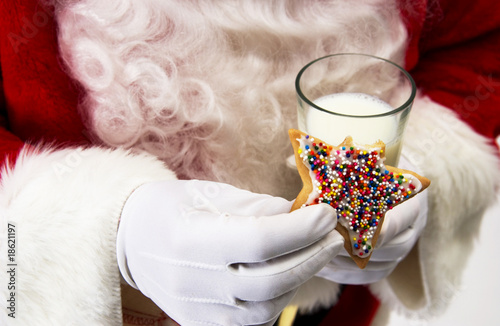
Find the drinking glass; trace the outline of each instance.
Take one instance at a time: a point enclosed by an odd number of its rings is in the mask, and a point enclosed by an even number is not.
[[[314,60],[302,68],[298,74],[295,83],[298,102],[298,128],[304,132],[321,139],[333,145],[338,145],[348,136],[352,136],[355,143],[370,145],[381,139],[386,145],[386,165],[397,166],[401,151],[401,146],[405,128],[416,92],[416,86],[410,74],[400,66],[386,59],[370,55],[353,53],[341,53],[327,56]]]

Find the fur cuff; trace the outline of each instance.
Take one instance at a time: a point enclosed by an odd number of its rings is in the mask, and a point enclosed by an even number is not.
[[[334,305],[338,300],[340,289],[340,285],[325,279],[317,277],[313,277],[313,278],[300,286],[290,305],[294,305],[298,306],[301,313],[311,313],[323,308],[328,308]]]
[[[497,150],[488,140],[475,132],[450,110],[432,101],[426,97],[421,97],[416,100],[405,138],[403,153],[412,163],[419,167],[424,175],[433,182],[428,189],[429,211],[426,227],[415,250],[398,267],[388,278],[371,286],[372,291],[380,297],[383,302],[407,314],[425,317],[438,314],[448,306],[451,297],[459,286],[462,273],[473,247],[473,243],[478,234],[482,217],[485,211],[494,201],[500,178]]]
[[[7,225],[13,226],[8,235],[2,230],[0,243],[5,244],[8,236],[13,256],[0,255],[0,264],[4,267],[13,262],[12,287],[1,286],[0,301],[5,302],[14,297],[12,314],[20,325],[57,325],[68,324],[91,325],[120,325],[122,320],[121,312],[120,277],[116,260],[115,244],[117,225],[122,206],[130,193],[141,184],[156,180],[175,179],[174,174],[165,168],[163,164],[152,156],[136,155],[120,150],[105,150],[100,148],[52,150],[32,149],[23,149],[14,166],[3,167],[0,189],[1,226],[4,231]]]

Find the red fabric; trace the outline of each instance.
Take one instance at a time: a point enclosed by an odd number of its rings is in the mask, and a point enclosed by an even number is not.
[[[489,33],[500,28],[500,2],[493,0],[481,0],[467,1],[445,0],[428,0],[428,12],[423,30],[422,37],[420,41],[420,49],[423,53],[435,49],[441,49],[453,45],[465,42]]]
[[[370,292],[367,287],[358,285],[347,285],[344,289],[337,304],[330,310],[319,326],[363,326],[370,325],[380,305],[380,303]]]
[[[427,13],[428,0],[417,1],[411,0],[399,0],[399,8],[401,12],[401,16],[406,26],[409,37],[407,50],[405,63],[405,67],[409,69],[415,66],[419,58],[419,44],[420,38],[425,21]]]
[[[429,95],[433,100],[457,112],[462,120],[464,120],[479,133],[491,138],[500,135],[500,29],[482,37],[441,50],[434,50],[423,55],[412,74],[415,80],[425,94]]]
[[[411,6],[412,0],[404,0],[402,10],[410,35],[406,64],[420,89],[435,101],[456,111],[460,117],[479,133],[492,139],[500,134],[500,2],[490,0],[466,1],[444,0],[437,1],[429,0],[427,12],[424,16],[419,5]]]
[[[86,141],[83,131],[83,125],[76,110],[78,95],[78,91],[70,79],[62,70],[57,53],[56,31],[53,19],[53,13],[47,8],[40,5],[37,0],[1,0],[0,5],[0,11],[2,15],[0,22],[0,58],[4,97],[2,105],[2,112],[8,116],[8,123],[4,124],[0,130],[0,160],[4,159],[6,154],[17,152],[24,142],[38,143],[42,140],[47,142],[79,144]]]

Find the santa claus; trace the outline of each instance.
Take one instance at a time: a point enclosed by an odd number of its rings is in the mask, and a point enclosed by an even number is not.
[[[1,315],[2,325],[81,325],[168,324],[174,320],[182,325],[272,325],[287,305],[297,306],[302,317],[326,308],[324,324],[341,325],[354,318],[365,325],[382,325],[387,307],[425,319],[444,310],[459,282],[484,212],[493,201],[499,180],[498,153],[491,140],[500,133],[500,117],[496,109],[500,103],[500,3],[492,1],[456,2],[448,0],[280,1],[47,0],[2,0],[0,42],[2,89],[0,100],[3,119],[0,142],[3,164],[0,189],[2,268],[8,270],[6,282],[0,288],[0,298],[6,310]],[[327,205],[316,205],[288,213],[301,184],[296,171],[286,168],[286,158],[292,154],[286,130],[296,126],[296,109],[293,82],[300,68],[315,58],[342,52],[365,53],[388,59],[410,70],[419,88],[405,135],[402,164],[433,180],[430,189],[387,214],[379,253],[363,271],[343,257],[343,239],[335,230],[335,211]]]

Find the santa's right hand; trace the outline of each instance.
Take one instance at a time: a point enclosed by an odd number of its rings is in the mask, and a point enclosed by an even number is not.
[[[117,254],[120,270],[126,281],[151,299],[172,318],[182,325],[272,325],[282,310],[289,302],[299,286],[313,276],[335,257],[343,246],[343,239],[335,229],[336,217],[334,209],[325,204],[311,206],[288,213],[292,203],[282,198],[252,193],[221,183],[194,180],[190,181],[169,181],[145,184],[134,191],[123,208],[117,239]]]

